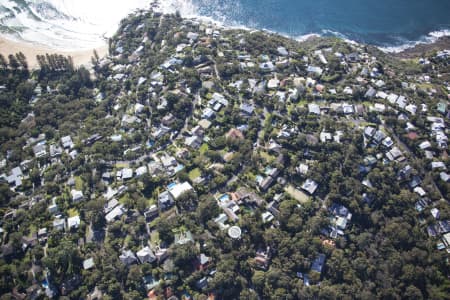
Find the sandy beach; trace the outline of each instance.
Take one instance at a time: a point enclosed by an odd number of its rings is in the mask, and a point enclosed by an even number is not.
[[[4,37],[0,37],[0,53],[6,57],[10,54],[14,54],[20,52],[24,53],[27,59],[30,68],[37,68],[38,66],[36,58],[37,55],[44,55],[47,53],[51,54],[56,53],[72,57],[74,62],[76,66],[82,65],[86,65],[90,63],[91,58],[93,55],[93,50],[65,51],[57,50],[47,47],[24,42],[20,42],[8,39]],[[98,53],[100,57],[106,56],[107,52],[107,46],[106,44],[103,46],[95,49]]]

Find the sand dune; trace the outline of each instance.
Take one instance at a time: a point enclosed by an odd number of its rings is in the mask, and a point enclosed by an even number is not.
[[[52,49],[49,47],[11,40],[4,37],[0,37],[0,53],[6,57],[10,54],[14,54],[20,52],[24,53],[27,58],[28,63],[31,68],[37,68],[38,66],[36,58],[37,55],[42,55],[47,53],[51,54],[56,53],[72,57],[75,64],[79,66],[80,65],[86,65],[90,64],[91,57],[93,56],[93,51],[94,49],[90,50],[70,51],[63,51]],[[107,54],[107,45],[101,47],[95,48],[101,58]]]

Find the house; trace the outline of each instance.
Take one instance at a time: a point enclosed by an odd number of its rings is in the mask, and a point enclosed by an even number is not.
[[[186,244],[190,242],[194,242],[194,240],[191,232],[189,231],[185,231],[187,232],[183,232],[177,233],[175,234],[174,243],[180,245]]]
[[[343,234],[343,230],[345,230],[347,226],[347,223],[351,220],[352,216],[352,215],[346,207],[342,205],[335,203],[333,203],[330,208],[329,210],[331,214],[332,214],[334,218],[332,222],[334,226],[333,231],[335,231],[339,234]]]
[[[259,268],[264,269],[262,270],[267,270],[269,265],[270,256],[269,255],[269,247],[266,251],[262,250],[261,249],[256,252],[255,260],[255,265]]]
[[[311,179],[307,179],[303,184],[301,187],[302,189],[306,191],[311,195],[315,192],[318,186],[318,185],[315,181]]]
[[[195,285],[197,289],[201,290],[205,289],[208,285],[208,281],[206,277],[204,277],[196,281]]]
[[[407,99],[403,96],[401,95],[397,98],[396,103],[400,108],[404,109],[408,103]]]
[[[345,56],[345,57],[347,61],[352,63],[357,62],[359,62],[361,58],[360,59],[360,55],[356,52],[352,52],[354,53],[351,53]]]
[[[273,214],[271,212],[267,211],[263,213],[261,214],[263,215],[261,215],[263,223],[267,223],[271,222],[274,218]]]
[[[309,168],[309,166],[305,164],[301,163],[296,169],[297,172],[303,175],[307,175]]]
[[[193,135],[195,136],[187,137],[186,137],[185,141],[185,145],[189,147],[194,149],[198,149],[201,145],[203,141],[203,139],[201,137],[197,136]]]
[[[210,127],[212,123],[209,121],[205,119],[203,119],[199,121],[198,124],[201,127],[205,130],[209,128]]]
[[[22,185],[23,174],[21,169],[20,167],[16,167],[12,169],[10,174],[6,179],[10,185],[14,187],[18,187]]]
[[[402,153],[399,149],[398,147],[393,147],[390,151],[386,153],[386,157],[391,161],[400,160],[398,161],[403,160],[402,157]]]
[[[370,99],[374,97],[375,97],[375,96],[377,92],[374,88],[370,87],[366,92],[364,96],[365,98],[369,98]]]
[[[173,206],[174,205],[174,201],[170,195],[168,191],[163,191],[165,192],[160,193],[158,197],[158,206],[159,206],[161,210],[166,210]]]
[[[445,170],[447,169],[445,163],[441,161],[437,162],[431,162],[431,169],[433,170],[437,169],[441,169]]]
[[[445,182],[450,182],[450,176],[449,174],[445,172],[441,172],[440,175],[440,179]]]
[[[120,261],[124,264],[128,266],[137,262],[137,259],[134,253],[130,250],[123,250],[121,255],[119,257]]]
[[[154,139],[159,139],[171,131],[171,129],[170,128],[163,125],[162,125],[154,131],[151,135]]]
[[[447,233],[442,236],[442,240],[445,246],[449,249],[450,249],[450,232],[448,233]]]
[[[416,193],[421,197],[424,197],[426,194],[425,190],[421,187],[419,186],[417,186],[412,190]]]
[[[192,32],[188,32],[187,37],[188,39],[192,41],[196,41],[198,38],[199,34],[197,33]]]
[[[92,269],[95,265],[94,260],[93,258],[90,258],[83,261],[83,269],[86,270]]]
[[[397,95],[393,93],[392,93],[387,96],[387,100],[392,104],[395,104],[398,98],[398,95]]]
[[[211,119],[215,114],[214,110],[209,107],[208,107],[204,109],[202,113],[202,118],[205,119]]]
[[[43,142],[38,144],[33,147],[33,151],[36,158],[45,157],[43,156],[47,155],[45,141]]]
[[[173,201],[177,200],[180,196],[188,192],[195,192],[192,186],[187,182],[183,182],[183,183],[180,184],[180,183],[174,185],[169,188],[168,192]]]
[[[355,110],[354,111],[354,107],[353,105],[344,103],[343,105],[342,103],[342,109],[343,113],[347,115],[350,114],[354,114]]]
[[[105,204],[105,205],[103,209],[103,212],[104,210],[105,214],[107,214],[111,211],[118,205],[119,205],[119,201],[116,201],[118,200],[114,198],[110,200]]]
[[[136,253],[136,254],[138,258],[141,263],[151,263],[157,259],[151,249],[147,246],[146,246]]]
[[[232,128],[227,132],[226,137],[228,139],[244,139],[244,137],[243,133],[239,130],[235,128]]]
[[[160,248],[158,247],[155,253],[155,256],[158,262],[160,263],[162,262],[169,256],[168,251],[168,250],[164,248]]]
[[[59,231],[64,230],[65,228],[65,219],[61,218],[56,218],[53,222],[53,229]]]
[[[344,94],[349,95],[353,95],[353,89],[351,87],[347,86],[346,86],[343,91]]]
[[[374,136],[376,132],[376,129],[372,127],[366,126],[364,129],[364,133],[367,137],[371,137],[370,138]]]
[[[174,121],[175,123],[176,118],[174,117],[172,113],[168,113],[167,115],[163,117],[161,121],[163,125],[168,126],[170,126]]]
[[[374,141],[379,144],[379,143],[383,142],[381,141],[386,138],[386,134],[384,134],[381,130],[377,130],[374,136],[373,137]]]
[[[147,173],[147,166],[143,165],[145,166],[142,166],[136,169],[136,176],[139,177],[140,177]]]
[[[394,144],[393,140],[389,137],[387,137],[382,141],[382,145],[386,147],[387,148],[391,148]]]
[[[324,143],[328,141],[331,141],[332,140],[332,136],[331,133],[325,132],[321,132],[320,135],[320,140],[323,144]]]
[[[311,66],[311,65],[307,67],[307,72],[309,73],[313,73],[319,76],[321,76],[323,72],[323,69],[319,67],[315,66]]]
[[[83,200],[84,198],[83,192],[78,190],[72,189],[74,190],[71,190],[72,201],[73,203],[77,203]]]
[[[319,254],[313,262],[311,268],[311,270],[316,272],[320,274],[321,274],[324,266],[326,257],[325,254]]]
[[[48,236],[47,229],[48,228],[40,228],[38,231],[37,236],[40,242],[45,242],[47,239],[47,234]]]
[[[267,84],[267,88],[270,89],[277,89],[280,83],[280,82],[277,78],[273,78],[269,80]]]
[[[447,103],[443,102],[439,102],[437,106],[437,111],[442,114],[445,114],[447,110],[447,105],[448,107]]]
[[[120,205],[115,206],[110,212],[105,215],[105,220],[109,223],[120,218],[123,214],[127,211],[123,204],[118,204]]]
[[[22,239],[22,249],[24,250],[30,247],[33,247],[37,245],[38,243],[38,237],[37,233],[35,233],[28,236],[23,236]]]
[[[439,209],[435,208],[432,208],[430,211],[431,215],[436,219],[439,219],[440,217],[440,213]]]
[[[121,176],[122,180],[128,180],[132,178],[133,178],[133,170],[130,168],[125,168],[121,170]]]
[[[79,228],[79,227],[81,223],[80,217],[77,215],[78,216],[69,217],[67,220],[67,226],[68,230],[75,229]]]
[[[270,61],[266,62],[264,62],[259,65],[260,70],[263,72],[271,72],[275,70],[275,68],[274,64]]]
[[[211,258],[207,256],[203,253],[201,253],[197,258],[196,265],[196,269],[199,270],[205,270],[208,266],[211,260]]]
[[[277,51],[279,55],[284,56],[288,56],[289,54],[286,48],[281,46],[277,48]]]
[[[54,214],[58,213],[59,209],[58,205],[55,202],[55,198],[52,199],[53,203],[52,204],[48,206],[48,209],[49,213]]]
[[[425,141],[419,144],[419,148],[422,150],[427,150],[425,149],[431,148],[432,145],[431,144],[429,141]]]
[[[253,114],[254,110],[254,106],[251,104],[246,103],[242,103],[240,106],[240,111],[245,114],[245,115],[250,116]]]
[[[274,216],[278,216],[280,214],[279,207],[279,201],[276,200],[276,197],[274,197],[274,201],[270,202],[266,207],[269,212]]]
[[[412,168],[410,165],[408,165],[404,167],[398,172],[398,176],[399,180],[402,180],[408,178],[411,174],[413,169]]]
[[[320,109],[319,105],[313,103],[309,103],[311,104],[308,104],[308,107],[309,113],[313,114],[320,115]]]
[[[149,222],[153,220],[153,219],[159,215],[159,210],[157,205],[153,204],[144,212],[144,216],[147,222]]]
[[[54,144],[52,144],[52,146],[51,144],[49,148],[50,154],[51,158],[59,156],[62,154],[63,150],[62,148]]]

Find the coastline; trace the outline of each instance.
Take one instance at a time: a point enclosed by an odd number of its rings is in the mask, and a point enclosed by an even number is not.
[[[208,17],[197,15],[195,8],[192,3],[181,5],[179,0],[163,2],[159,0],[152,0],[150,3],[151,9],[165,14],[170,13],[175,13],[176,8],[181,8],[181,13],[185,18],[195,20],[202,23],[212,23],[219,27],[229,29],[233,29],[253,31],[258,30],[272,34],[277,34],[301,43],[308,42],[317,38],[326,38],[332,35],[349,43],[361,44],[365,44],[348,39],[343,35],[338,32],[327,30],[322,30],[322,33],[311,33],[296,37],[270,30],[253,28],[241,25],[227,25],[220,21]],[[62,50],[36,43],[11,39],[4,35],[0,34],[0,53],[6,57],[10,54],[14,54],[20,52],[24,53],[31,69],[39,67],[36,58],[37,55],[51,54],[56,53],[72,57],[74,64],[78,66],[82,65],[89,66],[94,48],[89,50]],[[446,49],[450,49],[450,36],[448,30],[431,32],[428,36],[416,42],[412,42],[401,46],[383,47],[371,44],[366,45],[375,47],[381,51],[399,59],[410,59],[419,57],[430,51],[437,51]],[[108,53],[106,42],[103,45],[95,48],[100,57],[105,57]]]
[[[420,57],[429,52],[435,51],[450,50],[450,36],[444,36],[439,38],[435,41],[431,43],[420,43],[412,47],[404,49],[403,51],[396,53],[391,53],[392,56],[402,59],[411,59]]]
[[[14,54],[20,52],[24,53],[27,59],[30,69],[34,69],[39,67],[36,57],[38,55],[52,54],[56,53],[61,54],[67,56],[71,56],[76,66],[89,65],[94,49],[90,50],[79,50],[65,51],[54,49],[40,45],[35,44],[26,42],[22,42],[13,40],[0,36],[0,52],[7,60],[8,54]],[[100,47],[95,48],[95,49],[100,57],[104,57],[107,53],[107,46],[105,42],[105,45]]]

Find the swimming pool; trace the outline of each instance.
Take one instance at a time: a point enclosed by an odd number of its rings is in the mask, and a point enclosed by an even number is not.
[[[221,195],[218,199],[219,201],[223,203],[224,202],[228,202],[230,200],[230,196],[228,194],[225,194]]]

